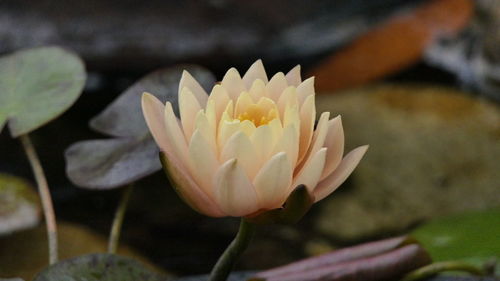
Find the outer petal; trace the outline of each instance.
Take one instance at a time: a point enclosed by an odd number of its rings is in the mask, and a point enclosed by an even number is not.
[[[280,152],[272,157],[261,169],[253,181],[257,194],[259,200],[260,208],[269,210],[281,207],[287,196],[292,179],[292,168],[289,161],[288,161],[286,153]]]
[[[301,66],[299,65],[297,65],[287,73],[285,77],[288,82],[288,85],[291,85],[296,87],[299,86],[302,81],[300,72],[301,70]]]
[[[179,110],[184,133],[187,143],[190,139],[194,130],[195,124],[195,120],[197,112],[201,110],[201,107],[193,93],[187,88],[184,88],[181,92],[179,96]]]
[[[220,167],[215,176],[214,182],[215,190],[215,198],[222,211],[230,216],[238,217],[248,215],[257,211],[259,208],[256,191],[243,170],[238,164],[236,159],[230,159]]]
[[[250,89],[252,85],[255,80],[259,79],[266,83],[268,82],[268,80],[267,75],[261,59],[258,60],[252,64],[243,77],[243,81],[245,84],[247,89]]]
[[[307,97],[302,106],[300,110],[300,132],[299,155],[299,162],[302,160],[308,150],[311,140],[313,134],[315,118],[316,114],[315,101],[315,96],[313,95]]]
[[[209,198],[198,186],[187,172],[187,169],[177,161],[175,157],[167,151],[163,151],[165,157],[161,157],[162,163],[173,187],[182,199],[195,210],[203,214],[214,217],[218,217],[227,216],[212,199]]]
[[[324,146],[328,149],[327,152],[325,167],[322,175],[321,180],[327,177],[331,173],[332,173],[339,164],[341,162],[344,150],[344,135],[341,118],[342,117],[338,116],[328,122],[328,132],[325,139]]]
[[[189,147],[189,157],[190,161],[191,173],[200,187],[204,190],[206,194],[213,198],[213,184],[211,180],[206,180],[212,178],[220,165],[214,150],[210,149],[209,143],[202,135],[199,130],[196,130],[193,135]]]
[[[143,114],[146,122],[154,138],[160,149],[164,151],[168,149],[167,144],[168,144],[167,137],[164,124],[164,107],[163,103],[154,96],[148,93],[143,93],[141,101],[142,105]]]
[[[187,144],[185,139],[183,136],[182,130],[180,129],[178,120],[173,111],[171,103],[167,102],[165,106],[164,117],[164,125],[166,129],[166,133],[169,146],[169,150],[171,149],[173,153],[183,164],[187,164]]]
[[[313,137],[312,142],[306,155],[302,162],[296,167],[296,173],[300,171],[304,165],[306,165],[316,153],[319,150],[324,146],[325,139],[328,132],[328,120],[330,113],[328,112],[323,112],[318,122],[318,124]]]
[[[282,93],[287,87],[288,86],[287,81],[283,73],[279,72],[274,75],[266,86],[267,93],[269,98],[276,102],[278,101]]]
[[[356,167],[368,148],[368,144],[357,148],[348,153],[344,158],[338,167],[326,178],[320,182],[313,192],[316,202],[324,198],[334,191],[343,183]]]
[[[206,92],[196,80],[191,75],[188,71],[184,70],[179,84],[179,95],[184,88],[188,88],[193,94],[197,100],[200,105],[200,106],[205,107],[208,97],[208,96]]]
[[[313,156],[311,160],[306,163],[303,168],[295,178],[292,187],[295,187],[303,183],[311,193],[316,186],[319,181],[325,162],[327,148],[322,148]]]
[[[300,105],[301,104],[303,104],[305,100],[306,100],[308,96],[315,95],[314,84],[314,77],[310,77],[297,86],[297,91]]]
[[[243,132],[239,131],[232,136],[227,142],[222,151],[220,157],[221,163],[231,159],[237,159],[238,163],[244,170],[249,179],[253,179],[257,173],[259,169],[259,159],[253,145],[250,140],[248,136]]]
[[[223,78],[221,84],[227,91],[229,97],[235,101],[240,94],[242,92],[246,90],[245,86],[238,72],[235,68],[230,68],[227,72]]]

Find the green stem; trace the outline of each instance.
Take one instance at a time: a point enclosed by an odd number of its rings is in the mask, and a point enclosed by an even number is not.
[[[25,134],[20,136],[20,140],[22,144],[33,171],[38,188],[42,204],[46,224],[48,241],[49,255],[49,263],[52,264],[56,263],[58,259],[58,252],[57,231],[55,215],[52,201],[47,181],[41,164],[34,147],[28,135]]]
[[[108,253],[115,254],[117,250],[122,226],[129,199],[133,189],[133,184],[128,185],[123,192],[123,193],[118,206],[115,213],[109,238],[108,245]]]
[[[239,230],[235,238],[221,256],[215,265],[210,274],[209,281],[226,281],[233,267],[237,260],[248,246],[255,231],[255,226],[242,218],[240,224]]]
[[[447,261],[443,262],[439,262],[427,265],[416,270],[408,274],[402,281],[411,281],[420,280],[445,271],[464,271],[470,273],[474,275],[480,275],[480,276],[485,274],[483,270],[475,266],[465,262],[457,261]]]

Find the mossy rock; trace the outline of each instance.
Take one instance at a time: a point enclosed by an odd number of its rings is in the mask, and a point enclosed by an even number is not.
[[[434,217],[470,210],[477,210],[500,206],[500,130],[500,110],[498,105],[451,88],[420,85],[390,85],[384,84],[366,87],[339,94],[317,96],[317,112],[330,111],[333,116],[341,113],[345,132],[347,149],[366,144],[371,145],[369,150],[346,184],[319,205],[319,216],[315,223],[316,229],[330,237],[345,241],[354,241],[365,238],[401,232],[418,223]]]

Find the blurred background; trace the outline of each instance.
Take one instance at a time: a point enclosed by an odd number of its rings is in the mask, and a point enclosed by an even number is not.
[[[301,63],[303,77],[315,76],[318,112],[330,110],[334,116],[342,113],[347,149],[370,143],[370,150],[349,180],[334,194],[315,206],[297,226],[261,226],[253,244],[238,265],[238,269],[259,269],[272,267],[344,246],[409,232],[430,219],[462,212],[500,207],[500,22],[500,2],[492,0],[400,0],[236,1],[232,0],[188,1],[122,1],[2,0],[0,4],[0,55],[23,48],[46,45],[59,45],[75,51],[85,61],[88,77],[84,92],[75,105],[61,117],[32,134],[48,176],[59,224],[62,258],[103,250],[121,190],[91,191],[74,186],[65,175],[64,150],[76,141],[106,137],[89,129],[88,122],[137,79],[155,69],[180,63],[194,63],[210,69],[219,80],[231,65],[243,72],[257,59],[262,58],[268,74],[287,70]],[[122,232],[123,253],[136,256],[162,270],[182,275],[208,272],[237,229],[238,221],[234,219],[212,219],[199,215],[187,207],[171,189],[161,172],[138,181],[132,197]],[[44,266],[46,257],[44,226],[40,226],[12,234],[0,236],[0,275],[30,276]],[[4,129],[0,136],[0,172],[21,177],[33,182],[31,170],[19,143]],[[10,252],[23,257],[22,261],[11,258]]]

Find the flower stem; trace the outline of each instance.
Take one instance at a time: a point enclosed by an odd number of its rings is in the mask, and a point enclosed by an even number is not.
[[[484,270],[468,263],[459,261],[447,261],[443,262],[439,262],[430,264],[426,266],[420,268],[414,271],[409,273],[402,281],[411,281],[420,280],[445,271],[464,271],[474,275],[478,275],[481,276],[485,274]]]
[[[58,252],[57,231],[55,215],[52,201],[47,181],[41,164],[34,147],[27,133],[19,137],[22,144],[33,171],[38,188],[42,204],[47,230],[49,254],[49,263],[52,264],[56,263],[58,259]]]
[[[108,245],[108,253],[115,254],[117,250],[122,226],[129,199],[133,189],[133,184],[131,184],[126,187],[122,194],[120,201],[115,213],[109,238]]]
[[[248,246],[255,231],[255,226],[251,223],[242,218],[240,224],[239,230],[235,238],[221,256],[215,265],[210,274],[209,281],[225,281],[229,275],[230,272],[237,260]]]

